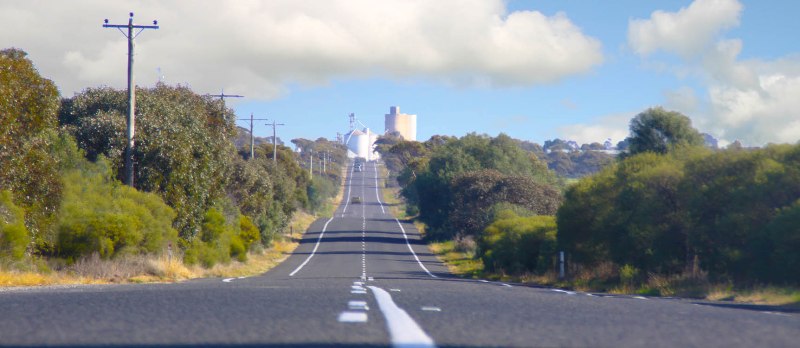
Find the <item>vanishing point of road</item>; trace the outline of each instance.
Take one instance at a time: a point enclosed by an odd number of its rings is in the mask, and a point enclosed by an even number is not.
[[[298,248],[286,261],[263,275],[238,279],[205,279],[169,284],[59,286],[35,288],[12,288],[0,290],[0,346],[124,346],[145,347],[178,346],[186,347],[207,346],[252,347],[378,346],[439,347],[456,346],[537,346],[742,347],[800,347],[800,314],[768,307],[692,300],[592,294],[455,277],[431,254],[413,225],[391,216],[378,188],[384,184],[375,163],[365,163],[363,171],[354,171],[351,164],[345,183],[344,199],[332,218],[319,219],[306,232]],[[352,196],[360,196],[363,202],[351,204]]]

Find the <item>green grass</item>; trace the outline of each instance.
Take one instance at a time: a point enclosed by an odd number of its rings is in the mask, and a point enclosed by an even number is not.
[[[447,265],[451,273],[464,277],[471,278],[482,278],[484,275],[484,266],[481,260],[475,259],[471,252],[456,250],[454,241],[446,241],[444,242],[435,242],[429,243],[430,250],[443,262]]]

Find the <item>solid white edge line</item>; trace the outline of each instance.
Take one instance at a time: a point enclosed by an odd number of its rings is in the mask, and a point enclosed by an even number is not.
[[[380,199],[380,196],[378,188],[378,179],[377,162],[374,164],[375,174],[375,181],[376,197],[382,212],[383,213],[385,214],[385,210],[384,209],[383,204]]]
[[[303,263],[297,267],[294,271],[289,274],[289,276],[293,276],[303,268],[310,260],[315,254],[320,244],[321,240],[323,237],[328,225],[333,219],[333,217],[331,217],[325,224],[311,253]]]
[[[380,310],[384,316],[387,328],[390,336],[391,342],[394,347],[435,347],[435,343],[414,320],[406,311],[396,305],[389,293],[382,289],[374,286],[369,286],[375,296],[376,301]]]
[[[410,244],[407,234],[402,225],[396,217],[395,220],[399,226],[404,236],[407,245],[413,256],[418,263],[421,268],[430,276],[434,278],[438,278],[438,277],[430,272],[424,265],[420,260]]]
[[[236,278],[225,278],[227,279],[223,279],[222,281],[228,283],[226,282],[230,282]]]
[[[345,196],[345,205],[342,212],[342,217],[344,217],[344,213],[345,214],[351,198],[352,178],[354,171],[354,164],[351,168],[351,172],[349,177],[348,180],[348,193],[346,198]]]

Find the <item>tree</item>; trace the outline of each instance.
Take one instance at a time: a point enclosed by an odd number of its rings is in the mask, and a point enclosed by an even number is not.
[[[233,110],[224,108],[220,101],[210,97],[198,95],[185,87],[173,87],[160,84],[153,88],[141,88],[137,93],[137,119],[136,147],[134,154],[136,188],[149,192],[158,192],[177,214],[175,226],[185,239],[191,239],[198,233],[205,213],[216,201],[224,198],[232,160],[236,155],[232,140],[236,132]],[[122,177],[121,157],[124,140],[124,117],[128,106],[125,91],[108,88],[91,88],[64,101],[60,119],[76,138],[90,160],[102,154],[110,159],[118,178]]]
[[[448,225],[450,232],[459,235],[478,235],[492,222],[490,214],[492,208],[496,205],[502,203],[507,203],[521,207],[534,214],[541,215],[554,215],[561,202],[561,193],[550,185],[538,183],[531,177],[515,175],[504,175],[493,168],[463,173],[452,180],[450,190],[452,194],[451,209],[448,214]]]
[[[59,106],[59,93],[54,83],[40,75],[24,51],[12,48],[0,50],[0,189],[11,191],[15,204],[25,212],[25,224],[33,238],[37,238],[45,228],[46,220],[50,219],[57,208],[61,193],[62,185],[58,178],[58,159],[51,158],[50,149],[59,138],[55,131]]]
[[[630,155],[646,152],[652,152],[663,154],[679,146],[701,146],[705,143],[701,134],[691,126],[691,120],[686,116],[674,111],[668,111],[660,107],[648,109],[634,117],[630,123],[630,136],[625,140],[629,145],[629,151]]]
[[[473,133],[457,139],[428,141],[426,147],[432,144],[429,160],[414,162],[420,165],[412,182],[413,188],[406,187],[403,191],[407,199],[418,204],[420,217],[430,228],[430,235],[435,238],[452,236],[452,231],[443,230],[449,214],[453,197],[451,183],[453,179],[464,173],[485,169],[494,169],[505,175],[527,176],[537,183],[556,186],[559,182],[556,176],[532,154],[521,149],[514,140],[503,134],[494,138]]]

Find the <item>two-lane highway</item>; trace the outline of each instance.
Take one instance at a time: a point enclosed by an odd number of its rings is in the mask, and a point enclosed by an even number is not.
[[[590,294],[456,278],[430,253],[412,224],[396,220],[382,202],[379,188],[383,183],[375,163],[366,163],[362,172],[349,167],[344,198],[333,217],[315,221],[292,256],[265,275],[241,279],[206,279],[174,284],[53,287],[0,290],[0,345],[123,346],[387,346],[716,346],[798,346],[800,337],[800,316],[759,307],[684,300]],[[361,197],[361,203],[351,203],[353,196]]]

